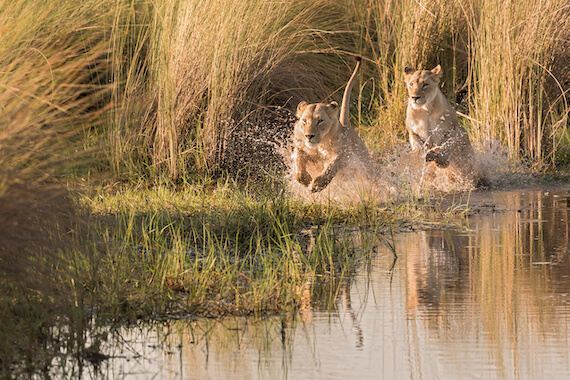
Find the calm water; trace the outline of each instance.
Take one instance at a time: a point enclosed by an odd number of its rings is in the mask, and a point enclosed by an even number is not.
[[[327,308],[318,303],[293,317],[235,318],[218,321],[207,320],[173,321],[148,327],[120,331],[105,352],[115,357],[103,362],[98,371],[88,370],[92,378],[141,379],[565,379],[570,378],[570,224],[570,190],[473,193],[470,202],[482,211],[470,218],[463,232],[435,230],[396,234],[394,244],[399,257],[392,270],[393,255],[386,247],[378,247],[369,270],[342,286],[336,301]]]

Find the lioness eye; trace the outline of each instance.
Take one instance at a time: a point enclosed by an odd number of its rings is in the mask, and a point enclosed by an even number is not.
[[[307,120],[306,119],[302,119],[301,122],[302,124],[306,124],[307,122]]]
[[[428,87],[429,84],[427,83],[423,83],[422,87],[424,88]]]
[[[322,119],[318,119],[317,124],[318,125],[319,125],[324,121]]]

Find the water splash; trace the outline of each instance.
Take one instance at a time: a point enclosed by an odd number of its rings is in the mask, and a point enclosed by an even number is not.
[[[475,141],[473,145],[479,164],[486,174],[493,188],[510,188],[514,187],[518,188],[529,184],[532,180],[532,176],[527,169],[530,165],[520,160],[516,160],[509,157],[507,148],[500,144],[499,140],[489,140],[485,141]]]
[[[340,170],[329,186],[319,193],[312,193],[294,179],[291,148],[280,150],[288,169],[287,182],[291,195],[313,202],[328,202],[333,201],[341,203],[352,204],[364,201],[387,202],[395,202],[415,197],[431,196],[455,192],[468,192],[476,189],[477,184],[473,178],[466,178],[451,168],[440,168],[433,162],[426,162],[423,154],[412,151],[408,144],[402,143],[391,151],[374,159],[375,172],[372,178],[367,176],[363,164],[353,160],[347,167]],[[531,179],[523,163],[510,159],[505,148],[496,141],[473,142],[476,163],[475,166],[483,172],[487,180],[487,185],[492,188],[502,188],[525,184]]]
[[[414,197],[420,197],[453,192],[466,192],[476,189],[473,179],[466,178],[449,168],[440,168],[433,162],[426,162],[424,155],[412,151],[409,144],[403,142],[391,150],[380,155],[373,151],[374,173],[368,176],[364,165],[355,158],[339,172],[325,189],[317,193],[313,193],[294,179],[293,170],[293,149],[290,138],[295,120],[294,114],[284,112],[267,123],[248,124],[236,143],[242,147],[238,150],[241,157],[238,163],[242,163],[245,157],[263,167],[268,163],[277,161],[285,168],[276,175],[282,177],[285,172],[285,185],[290,195],[303,201],[324,203],[329,202],[348,205],[363,202],[394,202],[401,201]],[[504,188],[525,184],[530,178],[523,163],[516,162],[508,157],[507,150],[496,141],[472,141],[477,168],[481,169],[488,181],[489,186],[495,188]]]
[[[357,157],[352,157],[348,160],[348,164],[340,170],[327,187],[319,192],[313,193],[306,187],[297,182],[294,177],[293,166],[293,154],[291,146],[287,146],[281,153],[287,168],[288,168],[286,178],[289,193],[294,197],[311,202],[333,202],[347,205],[364,202],[387,202],[395,199],[397,194],[396,181],[392,180],[393,174],[379,163],[375,164],[372,174],[367,170],[365,164],[360,161]],[[309,174],[314,178],[316,174],[314,168],[308,167]]]

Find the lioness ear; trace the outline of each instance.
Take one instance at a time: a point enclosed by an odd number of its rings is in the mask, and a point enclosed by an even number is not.
[[[339,106],[337,102],[335,101],[331,101],[327,106],[327,112],[331,118],[335,118],[338,119],[339,117]]]
[[[300,119],[305,109],[308,105],[309,104],[305,101],[301,101],[298,105],[297,108],[296,117]]]
[[[407,83],[410,77],[415,71],[414,69],[406,66],[404,70],[404,78]]]
[[[431,70],[432,73],[439,77],[441,77],[442,72],[441,65],[438,64],[435,68]]]

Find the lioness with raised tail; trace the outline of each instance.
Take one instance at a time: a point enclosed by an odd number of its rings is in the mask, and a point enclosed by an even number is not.
[[[361,65],[361,57],[356,57],[357,63],[353,73],[346,86],[340,110],[337,102],[310,104],[304,101],[299,103],[296,114],[298,120],[295,124],[292,140],[294,149],[293,154],[294,176],[297,181],[312,192],[318,192],[326,188],[337,173],[351,162],[360,162],[366,171],[371,171],[371,160],[367,148],[356,132],[349,126],[349,105],[351,92]]]
[[[408,94],[408,101],[406,119],[406,127],[409,133],[409,138],[412,149],[424,153],[426,162],[434,162],[440,168],[447,168],[456,173],[464,180],[470,181],[474,186],[485,185],[487,181],[477,164],[472,146],[467,132],[459,123],[456,112],[439,87],[442,74],[441,66],[437,65],[433,70],[415,70],[407,66],[404,71]]]

